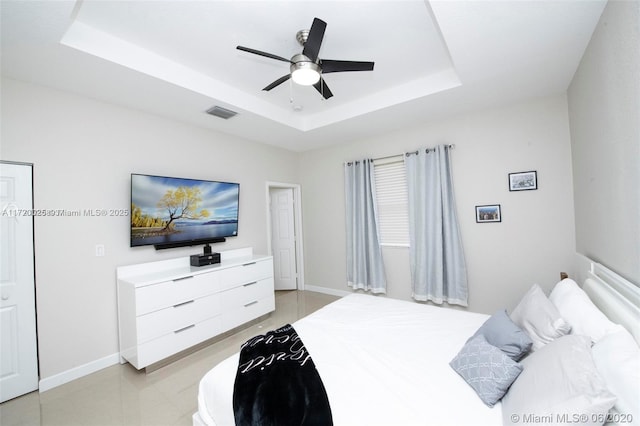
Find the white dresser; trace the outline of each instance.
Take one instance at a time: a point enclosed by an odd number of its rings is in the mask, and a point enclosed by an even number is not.
[[[122,362],[130,362],[136,369],[141,369],[177,353],[275,310],[273,271],[273,260],[271,256],[254,255],[251,248],[221,252],[221,263],[202,267],[191,267],[189,257],[125,266],[117,268],[117,283],[120,356]]]

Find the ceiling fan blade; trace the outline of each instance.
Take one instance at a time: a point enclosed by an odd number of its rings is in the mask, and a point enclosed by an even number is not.
[[[246,47],[242,46],[237,46],[237,49],[240,50],[269,58],[286,62],[291,63],[292,63],[290,60],[276,55],[261,51]]]
[[[324,80],[324,79],[320,78],[320,79],[317,83],[313,85],[316,89],[324,98],[324,99],[328,99],[332,97],[333,95],[331,91]]]
[[[321,46],[327,23],[317,18],[314,18],[313,22],[308,35],[307,40],[304,45],[302,54],[311,59],[314,63],[318,58],[319,51]]]
[[[372,71],[374,68],[374,62],[358,61],[325,60],[321,60],[320,65],[323,73],[343,72],[350,71]]]
[[[289,80],[290,76],[290,74],[288,74],[276,80],[261,90],[265,91],[268,91],[276,87],[286,81]]]

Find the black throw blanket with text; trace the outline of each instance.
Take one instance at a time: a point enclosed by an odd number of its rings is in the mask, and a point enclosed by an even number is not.
[[[233,403],[236,426],[306,425],[329,426],[333,424],[328,398],[322,381],[310,355],[293,327],[288,324],[281,328],[253,338],[244,343],[240,352],[239,364],[234,385]]]

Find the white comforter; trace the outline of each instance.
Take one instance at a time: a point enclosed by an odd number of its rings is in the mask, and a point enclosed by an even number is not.
[[[366,295],[354,294],[343,298],[298,321],[293,324],[312,357],[326,388],[335,426],[368,425],[502,425],[500,402],[492,408],[485,406],[473,390],[448,364],[468,339],[489,316],[484,315]],[[200,384],[198,399],[199,410],[195,417],[204,424],[221,426],[234,425],[232,402],[233,387],[238,359],[238,353],[221,363],[205,375]]]

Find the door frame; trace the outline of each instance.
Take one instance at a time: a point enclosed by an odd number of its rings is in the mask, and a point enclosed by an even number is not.
[[[272,255],[272,231],[270,201],[270,188],[288,188],[293,190],[294,199],[293,216],[294,214],[295,240],[296,245],[295,252],[296,256],[297,290],[304,290],[305,286],[304,279],[303,234],[302,227],[301,200],[301,188],[299,184],[266,181],[266,211],[267,247],[268,255]]]

